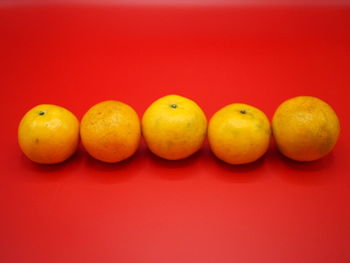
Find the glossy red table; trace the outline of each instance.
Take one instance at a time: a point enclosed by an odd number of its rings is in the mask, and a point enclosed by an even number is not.
[[[121,263],[176,262],[285,262],[350,263],[350,160],[349,156],[350,20],[350,8],[343,6],[305,6],[183,5],[154,6],[149,5],[24,5],[7,3],[0,5],[0,86],[1,90],[0,213],[0,263],[31,262],[35,263],[60,262],[117,262]],[[106,99],[121,100],[133,106],[140,116],[150,103],[161,96],[175,93],[191,98],[203,108],[209,118],[216,110],[229,103],[244,102],[260,108],[271,118],[276,107],[285,99],[299,95],[313,95],[326,100],[338,113],[343,129],[335,150],[324,159],[310,163],[297,163],[282,157],[273,145],[261,160],[246,166],[229,166],[216,159],[206,145],[195,155],[185,160],[172,162],[162,160],[152,155],[143,144],[135,156],[119,164],[106,164],[93,160],[81,149],[68,161],[60,165],[44,166],[33,164],[22,154],[17,144],[17,126],[23,114],[36,104],[51,103],[67,107],[79,117],[92,105]]]

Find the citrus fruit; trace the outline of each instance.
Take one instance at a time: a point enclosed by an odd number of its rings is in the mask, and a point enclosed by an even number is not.
[[[91,107],[84,115],[81,122],[80,132],[82,143],[87,152],[94,158],[104,162],[112,163],[121,161],[133,155],[139,146],[141,133],[139,117],[133,108],[123,102],[112,100],[108,100],[99,103]]]
[[[145,112],[142,119],[142,132],[149,149],[156,155],[165,159],[172,160],[176,160],[186,158],[198,150],[199,150],[203,143],[206,135],[207,123],[206,116],[200,107],[193,101],[184,97],[176,95],[168,95],[157,100],[150,105]]]
[[[299,96],[287,100],[279,106],[273,116],[272,127],[275,140],[279,150],[286,156],[294,160],[301,161],[311,161],[319,159],[326,155],[332,150],[336,143],[340,132],[340,126],[338,118],[333,109],[325,102],[315,97],[307,96]]]
[[[261,157],[268,150],[271,134],[270,124],[268,119],[264,113],[258,109],[250,105],[235,103],[224,107],[215,113],[209,121],[208,130],[208,138],[210,147],[214,154],[220,159],[230,164],[244,164],[252,162]]]
[[[43,164],[53,164],[62,162],[71,156],[76,150],[79,140],[79,121],[71,112],[64,108],[59,106],[46,104],[36,106],[27,112],[23,117],[19,125],[18,132],[18,140],[20,147],[25,155],[32,161]]]

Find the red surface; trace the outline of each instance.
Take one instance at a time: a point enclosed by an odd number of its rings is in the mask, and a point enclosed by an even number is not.
[[[350,263],[350,191],[349,158],[350,8],[341,6],[305,7],[183,6],[156,7],[152,6],[17,6],[5,5],[0,8],[0,84],[1,90],[0,213],[0,263],[36,262],[143,262],[289,262]],[[22,155],[17,144],[17,126],[22,115],[32,106],[42,103],[54,103],[68,108],[80,118],[91,105],[106,99],[117,99],[132,105],[140,115],[153,100],[170,93],[182,94],[196,101],[209,117],[217,110],[228,103],[243,102],[259,107],[271,118],[274,110],[285,99],[298,95],[313,95],[328,101],[338,113],[343,127],[339,143],[330,155],[317,162],[301,164],[284,159],[273,146],[266,156],[254,164],[243,166],[229,166],[217,160],[210,152],[207,145],[197,154],[186,160],[175,162],[163,161],[152,155],[143,145],[134,157],[124,163],[109,165],[92,160],[82,149],[66,163],[53,166],[41,166],[32,163]]]

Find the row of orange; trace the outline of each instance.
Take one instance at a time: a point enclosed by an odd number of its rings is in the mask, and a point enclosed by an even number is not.
[[[273,133],[278,148],[285,156],[298,161],[312,161],[321,158],[330,152],[336,144],[339,135],[340,127],[338,117],[332,108],[325,102],[315,97],[307,96],[301,96],[289,99],[282,103],[275,112],[271,126],[267,117],[261,110],[249,105],[236,103],[225,106],[214,114],[208,123],[205,115],[201,108],[192,100],[178,95],[168,95],[157,100],[148,107],[143,116],[141,121],[133,108],[123,102],[111,100],[98,103],[89,109],[83,117],[80,124],[77,118],[68,110],[59,106],[47,104],[42,104],[34,107],[24,115],[19,125],[18,134],[19,145],[25,155],[34,162],[45,164],[59,163],[67,159],[76,151],[80,137],[84,147],[89,154],[100,161],[113,163],[121,161],[131,156],[138,148],[142,134],[149,149],[158,156],[170,160],[176,160],[188,157],[199,149],[207,136],[211,150],[220,159],[231,164],[243,164],[253,162],[266,153]]]

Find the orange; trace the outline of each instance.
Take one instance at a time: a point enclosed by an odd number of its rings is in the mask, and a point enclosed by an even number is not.
[[[208,128],[208,138],[210,147],[214,154],[220,159],[230,164],[244,164],[252,162],[261,157],[268,150],[271,134],[270,124],[268,119],[264,113],[255,107],[245,104],[240,104],[231,104],[224,107],[215,113],[210,120]]]
[[[24,115],[19,125],[18,132],[18,140],[20,147],[25,155],[30,159],[35,162],[43,164],[53,164],[62,162],[71,156],[76,150],[79,140],[79,121],[71,112],[64,108],[59,106],[47,104],[43,104],[34,107]]]
[[[101,161],[111,163],[118,162],[128,158],[135,153],[139,145],[141,136],[140,121],[138,116],[134,109],[128,105],[120,101],[108,100],[99,103],[90,108],[83,117],[81,123],[80,132],[83,145],[88,153],[93,157]]]
[[[191,155],[198,150],[199,150],[203,143],[206,135],[207,123],[206,116],[200,107],[193,101],[187,98],[177,95],[168,95],[157,100],[148,107],[143,116],[142,123],[142,131],[146,142],[150,150],[159,157],[170,160],[176,160],[185,158]]]
[[[339,120],[334,110],[325,102],[315,97],[307,96],[301,96],[289,99],[282,103],[277,109],[274,115],[272,123],[273,133],[279,150],[286,156],[294,160],[301,161],[311,161],[319,159],[328,154],[333,148],[337,142],[340,130],[340,125]]]

